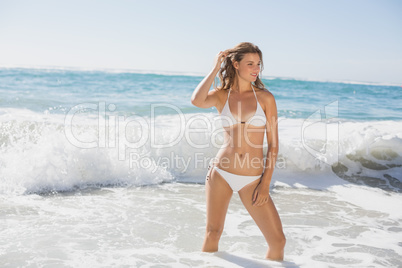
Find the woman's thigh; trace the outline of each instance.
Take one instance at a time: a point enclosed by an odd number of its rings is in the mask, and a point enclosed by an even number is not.
[[[252,196],[257,185],[258,185],[259,181],[256,181],[247,185],[239,191],[239,195],[244,205],[255,222],[263,234],[268,243],[272,242],[273,243],[284,238],[283,230],[281,221],[279,215],[275,206],[270,196],[269,198],[269,202],[261,206],[253,206],[252,201]]]
[[[230,200],[233,192],[229,185],[215,169],[212,167],[208,171],[209,177],[207,177],[205,182],[206,196],[207,223],[207,227],[215,229],[221,229],[223,228],[226,215]]]

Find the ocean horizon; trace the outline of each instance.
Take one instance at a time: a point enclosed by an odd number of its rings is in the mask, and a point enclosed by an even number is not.
[[[130,68],[118,68],[96,67],[69,66],[37,65],[0,65],[0,69],[22,69],[58,71],[97,71],[109,73],[126,73],[149,74],[172,75],[194,76],[197,77],[204,77],[208,72],[193,72],[177,71],[136,69]],[[397,83],[372,81],[350,80],[346,79],[342,80],[336,79],[323,79],[303,77],[285,76],[274,76],[266,75],[262,74],[262,78],[266,80],[280,79],[289,80],[307,81],[318,82],[329,82],[350,84],[373,85],[396,86],[402,87],[402,83]]]

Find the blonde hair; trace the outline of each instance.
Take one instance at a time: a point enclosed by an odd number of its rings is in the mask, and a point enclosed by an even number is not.
[[[231,88],[234,84],[236,76],[236,70],[232,63],[239,62],[243,59],[245,54],[250,53],[258,53],[261,63],[261,72],[263,69],[263,64],[262,53],[258,46],[248,42],[243,42],[230,49],[225,50],[224,52],[227,56],[224,59],[222,67],[218,74],[220,82],[220,86],[216,89],[221,90],[227,90]],[[266,88],[258,75],[254,85],[259,88]]]

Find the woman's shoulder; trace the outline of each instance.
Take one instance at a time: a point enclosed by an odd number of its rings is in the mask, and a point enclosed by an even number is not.
[[[275,99],[274,96],[267,88],[255,87],[256,88],[256,92],[259,96],[259,97],[263,98],[264,103],[266,101],[273,101]]]
[[[265,88],[258,88],[258,90],[256,90],[257,95],[258,93],[258,98],[262,104],[262,109],[263,107],[264,112],[271,114],[275,114],[276,112],[276,103],[274,95],[267,89]]]
[[[218,96],[220,98],[222,98],[227,95],[228,90],[220,88],[214,88],[210,91],[210,95],[211,94]]]
[[[213,96],[217,101],[215,106],[218,110],[222,110],[222,109],[224,105],[225,100],[226,102],[227,94],[228,90],[217,88],[213,88],[213,89],[209,91],[208,95]]]

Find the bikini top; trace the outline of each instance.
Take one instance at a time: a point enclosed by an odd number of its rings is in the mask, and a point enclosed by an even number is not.
[[[245,122],[241,121],[240,122],[235,119],[230,110],[229,103],[229,99],[231,88],[229,91],[226,103],[225,104],[220,115],[220,118],[222,122],[222,126],[225,127],[229,127],[231,126],[239,123],[244,124],[249,124],[253,126],[265,126],[266,124],[266,119],[265,114],[262,108],[259,103],[254,89],[252,85],[252,88],[256,99],[257,105],[256,111],[253,116],[246,121]]]

